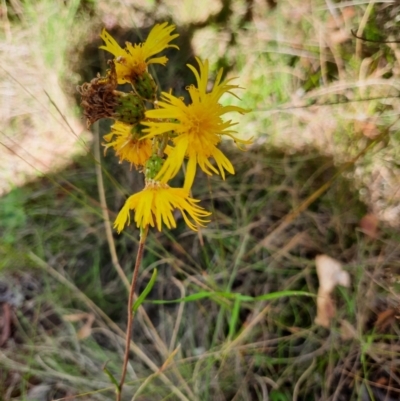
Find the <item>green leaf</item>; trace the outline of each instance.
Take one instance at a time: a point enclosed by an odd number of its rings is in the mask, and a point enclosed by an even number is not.
[[[282,291],[270,293],[255,297],[254,300],[271,300],[284,297],[301,296],[315,297],[317,295],[308,292],[302,291],[297,291],[285,290],[287,291]]]
[[[140,305],[143,303],[147,296],[150,292],[154,285],[157,277],[157,269],[154,269],[152,275],[152,276],[149,282],[132,307],[132,312],[136,312]]]
[[[262,295],[257,297],[253,297],[245,295],[239,293],[219,292],[212,292],[204,291],[181,298],[173,300],[156,300],[148,301],[154,304],[168,304],[175,303],[188,302],[197,300],[205,298],[213,298],[220,297],[234,300],[238,299],[242,302],[251,302],[263,300],[271,300],[283,297],[304,296],[315,297],[315,294],[303,291],[296,291],[286,290]]]
[[[118,382],[113,374],[108,370],[106,366],[105,367],[104,365],[103,370],[107,375],[112,383],[115,385],[116,389],[116,393],[119,394],[120,392],[120,387]]]
[[[158,300],[148,301],[155,304],[162,304],[177,303],[193,301],[200,299],[207,298],[209,298],[216,295],[218,293],[213,292],[209,292],[203,291],[205,292],[201,292],[187,296],[186,297],[173,300]]]
[[[232,340],[233,336],[234,336],[236,331],[236,327],[239,317],[240,307],[241,297],[237,296],[235,299],[231,316],[229,323],[229,328],[228,341]]]

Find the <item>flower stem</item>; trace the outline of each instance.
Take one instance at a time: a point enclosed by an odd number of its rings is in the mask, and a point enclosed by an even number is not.
[[[134,317],[132,309],[135,290],[138,274],[144,251],[145,242],[147,237],[148,227],[147,227],[143,229],[142,228],[141,232],[139,245],[136,257],[136,260],[131,283],[128,302],[128,315],[126,333],[125,350],[121,377],[116,395],[116,401],[121,401],[122,389],[124,384],[127,371],[127,366],[129,358],[130,345],[132,328]]]

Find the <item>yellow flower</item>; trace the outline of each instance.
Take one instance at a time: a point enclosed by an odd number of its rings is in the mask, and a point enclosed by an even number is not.
[[[235,106],[223,106],[217,102],[225,92],[236,96],[230,91],[240,86],[229,84],[230,79],[221,83],[222,69],[218,72],[214,86],[211,92],[207,93],[207,88],[209,65],[207,60],[203,63],[197,58],[200,70],[200,74],[192,65],[187,66],[193,71],[197,81],[197,88],[192,85],[188,89],[192,103],[186,106],[182,99],[176,97],[171,94],[163,92],[158,109],[151,110],[146,112],[146,117],[154,121],[143,121],[143,125],[148,126],[142,131],[148,133],[144,138],[149,138],[173,131],[175,135],[172,140],[174,146],[156,178],[166,183],[177,174],[186,156],[188,160],[187,172],[184,187],[188,191],[191,187],[195,176],[197,163],[207,175],[220,174],[225,180],[225,170],[234,175],[234,169],[231,162],[217,147],[223,135],[229,136],[238,144],[247,144],[252,142],[238,139],[233,135],[234,131],[230,129],[235,124],[230,121],[223,122],[221,116],[229,112],[237,112],[244,114],[248,110]],[[217,168],[212,165],[209,160],[212,156],[216,160]]]
[[[138,227],[144,228],[148,226],[156,227],[161,232],[163,222],[169,229],[177,227],[174,216],[174,209],[180,210],[185,221],[189,228],[197,232],[197,226],[203,226],[209,221],[204,219],[211,214],[195,204],[199,201],[189,197],[188,192],[182,188],[171,188],[167,184],[152,180],[148,180],[144,189],[140,192],[129,197],[115,220],[114,226],[120,234],[126,224],[130,225],[130,210],[135,210],[135,215],[134,219]],[[194,221],[192,222],[189,217]]]
[[[138,132],[134,132],[137,127],[118,121],[111,127],[113,131],[103,137],[108,143],[104,144],[106,152],[108,148],[112,147],[122,163],[124,159],[132,164],[137,168],[144,165],[150,157],[152,153],[152,141],[149,139],[140,140],[140,136]]]
[[[127,41],[125,49],[122,49],[112,36],[104,29],[100,35],[106,44],[99,47],[116,56],[116,68],[119,85],[128,82],[134,83],[136,79],[146,73],[148,64],[160,64],[165,65],[168,60],[166,56],[150,58],[167,48],[172,47],[179,49],[177,46],[168,43],[180,35],[176,34],[170,35],[175,28],[174,24],[168,26],[168,22],[161,24],[156,24],[150,32],[145,42],[133,45]]]

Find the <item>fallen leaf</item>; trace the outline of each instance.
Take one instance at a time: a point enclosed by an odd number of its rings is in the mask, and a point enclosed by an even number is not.
[[[359,224],[360,226],[361,231],[366,235],[373,239],[376,239],[378,235],[378,225],[379,221],[376,215],[372,214],[367,214],[362,217]]]
[[[77,322],[85,319],[88,317],[88,313],[77,313],[73,314],[63,315],[63,319],[66,321],[71,322]]]
[[[90,313],[77,313],[75,314],[63,315],[63,319],[70,322],[77,322],[81,321],[86,320],[86,321],[77,333],[77,338],[81,340],[86,338],[90,336],[91,334],[92,325],[95,319],[94,315]]]
[[[371,118],[367,118],[365,119],[355,120],[354,123],[354,129],[356,133],[359,133],[365,136],[370,139],[375,139],[380,133],[380,132],[377,125],[375,120]]]
[[[348,33],[348,32],[343,29],[333,30],[329,35],[330,37],[330,41],[334,44],[340,44],[346,42],[350,37]]]
[[[77,333],[77,338],[81,340],[82,340],[90,336],[91,334],[92,325],[95,319],[94,315],[92,314],[88,314],[87,320],[86,322]]]
[[[340,262],[326,255],[318,255],[316,258],[316,268],[319,281],[319,287],[317,295],[317,315],[315,319],[315,323],[324,327],[328,328],[332,319],[335,315],[336,311],[334,303],[331,297],[331,293],[337,285],[341,285],[347,287],[350,285],[350,278],[349,273],[343,270]]]
[[[342,17],[344,21],[347,21],[354,17],[356,15],[356,11],[354,7],[346,7],[342,9]]]
[[[387,385],[389,382],[387,378],[383,376],[382,376],[376,380],[376,383],[383,385]]]
[[[395,321],[397,310],[393,308],[390,308],[383,311],[378,314],[377,319],[375,323],[375,326],[379,332],[382,332]]]

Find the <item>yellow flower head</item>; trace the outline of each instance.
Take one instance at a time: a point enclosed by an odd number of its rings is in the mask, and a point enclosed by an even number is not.
[[[132,164],[137,168],[140,166],[144,166],[147,161],[150,157],[152,153],[152,141],[149,139],[140,140],[140,134],[136,130],[137,127],[118,121],[111,127],[112,131],[103,137],[107,143],[103,144],[106,152],[108,148],[112,147],[122,163],[124,159]]]
[[[167,184],[152,180],[148,180],[144,189],[140,192],[129,197],[115,220],[114,226],[120,234],[126,224],[130,225],[130,210],[135,210],[135,215],[134,219],[137,227],[145,228],[150,225],[161,231],[163,222],[169,229],[177,227],[174,216],[174,209],[179,209],[186,223],[190,229],[197,231],[197,226],[203,226],[209,221],[204,219],[211,214],[195,204],[199,201],[189,197],[188,192],[182,188],[171,188]]]
[[[127,41],[125,49],[122,49],[112,36],[104,29],[100,35],[106,44],[99,47],[116,56],[116,68],[119,85],[128,82],[135,83],[136,79],[146,73],[148,64],[160,64],[165,65],[168,60],[166,56],[158,57],[151,57],[167,48],[172,47],[179,49],[176,45],[168,44],[174,39],[180,35],[176,34],[170,35],[175,28],[175,25],[168,25],[168,21],[162,24],[156,24],[150,32],[145,42],[133,45]]]
[[[197,88],[192,85],[188,89],[192,103],[187,106],[181,99],[163,91],[159,104],[159,109],[151,110],[146,112],[146,117],[154,121],[142,122],[147,128],[142,131],[148,133],[145,137],[152,137],[173,131],[175,135],[172,140],[174,146],[156,178],[166,183],[177,174],[186,156],[188,160],[188,164],[184,187],[188,191],[192,185],[196,171],[197,163],[207,175],[220,173],[223,179],[225,178],[225,170],[234,175],[234,169],[230,161],[217,147],[223,134],[231,137],[236,143],[247,144],[252,142],[238,139],[233,135],[234,131],[230,128],[236,124],[229,121],[224,122],[221,116],[229,112],[237,112],[244,114],[248,110],[235,106],[222,106],[218,101],[225,92],[236,96],[230,91],[240,86],[229,84],[230,79],[221,83],[222,69],[218,72],[214,86],[210,93],[206,92],[209,70],[209,64],[207,60],[203,63],[197,57],[200,73],[191,65],[187,66],[193,71],[197,81]],[[217,168],[212,165],[209,160],[212,156],[216,160]]]

